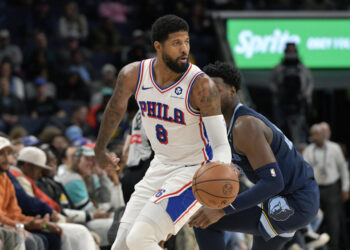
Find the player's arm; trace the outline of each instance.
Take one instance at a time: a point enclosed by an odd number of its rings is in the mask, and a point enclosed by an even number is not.
[[[118,76],[115,89],[112,96],[109,101],[105,110],[99,131],[98,136],[96,143],[95,150],[96,157],[99,164],[102,168],[111,167],[117,167],[116,162],[112,160],[109,156],[106,151],[107,146],[112,136],[120,122],[127,108],[129,98],[135,91],[137,82],[139,66],[138,62],[129,64],[122,68]]]
[[[196,81],[191,92],[190,97],[190,105],[194,108],[200,111],[201,117],[206,130],[210,145],[213,151],[213,157],[210,161],[221,161],[225,163],[231,163],[231,152],[227,137],[227,130],[225,121],[221,111],[220,98],[219,93],[216,87],[214,82],[206,75],[201,75]]]
[[[232,130],[233,133],[235,150],[241,154],[247,156],[249,162],[259,179],[259,180],[253,187],[238,195],[234,202],[223,210],[227,213],[237,212],[252,207],[274,196],[282,191],[284,187],[284,180],[278,164],[272,151],[270,145],[268,138],[269,132],[271,138],[271,130],[260,120],[251,116],[243,116],[238,118]]]

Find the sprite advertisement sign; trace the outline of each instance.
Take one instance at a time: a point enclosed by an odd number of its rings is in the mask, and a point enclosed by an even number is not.
[[[284,52],[286,42],[293,42],[297,44],[299,55],[304,64],[311,68],[345,68],[350,67],[350,19],[229,19],[227,22],[227,38],[232,55],[238,67],[245,69],[265,69],[272,68],[281,62]]]

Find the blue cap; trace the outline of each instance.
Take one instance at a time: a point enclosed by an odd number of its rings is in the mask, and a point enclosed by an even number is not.
[[[70,126],[65,130],[65,134],[67,138],[69,138],[72,142],[83,137],[82,129],[79,126],[73,125],[71,126]]]
[[[35,85],[40,86],[45,85],[47,83],[45,78],[41,77],[37,77],[34,81]]]
[[[33,146],[39,143],[40,143],[39,139],[33,135],[29,135],[29,136],[24,137],[21,139],[24,145],[27,146]]]

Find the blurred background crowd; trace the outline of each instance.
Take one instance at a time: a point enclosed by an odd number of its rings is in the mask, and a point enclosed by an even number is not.
[[[0,176],[0,230],[0,249],[15,249],[19,244],[17,224],[24,224],[22,247],[29,249],[109,249],[116,232],[108,232],[112,223],[117,221],[133,189],[133,185],[142,177],[153,155],[148,145],[141,155],[130,147],[135,143],[134,132],[140,133],[137,103],[131,99],[123,121],[117,129],[109,146],[110,151],[121,157],[121,166],[125,169],[120,175],[102,170],[95,161],[93,149],[103,112],[112,93],[118,72],[125,64],[154,56],[149,36],[152,23],[163,14],[172,13],[184,18],[190,24],[191,53],[190,61],[200,67],[223,58],[217,51],[218,42],[210,10],[349,10],[350,4],[349,0],[310,0],[306,1],[270,0],[222,0],[184,1],[136,0],[105,1],[89,0],[65,1],[35,0],[0,0],[0,170],[8,177]],[[289,43],[286,47],[283,59],[270,73],[271,106],[260,100],[266,97],[266,93],[247,89],[243,94],[249,102],[278,125],[296,145],[305,158],[314,168],[321,192],[320,224],[312,230],[320,234],[310,236],[309,231],[301,232],[303,241],[295,241],[291,249],[305,249],[317,246],[304,241],[308,238],[321,241],[318,246],[328,244],[329,249],[350,249],[348,241],[349,211],[349,185],[347,141],[341,140],[342,134],[333,131],[339,144],[331,142],[331,129],[324,116],[317,116],[313,98],[315,82],[311,72],[301,61],[295,44]],[[176,239],[169,240],[168,249],[192,249],[196,247],[192,232],[186,227]],[[249,241],[244,235],[230,234],[227,238],[227,249],[248,249]]]

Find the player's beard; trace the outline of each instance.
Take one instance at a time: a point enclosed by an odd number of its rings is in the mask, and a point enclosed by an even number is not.
[[[186,63],[181,63],[180,60],[180,58],[185,55],[183,55],[174,60],[169,56],[165,53],[163,53],[162,56],[163,61],[164,61],[168,68],[170,68],[173,72],[178,73],[182,73],[186,71],[188,67],[188,57]]]

